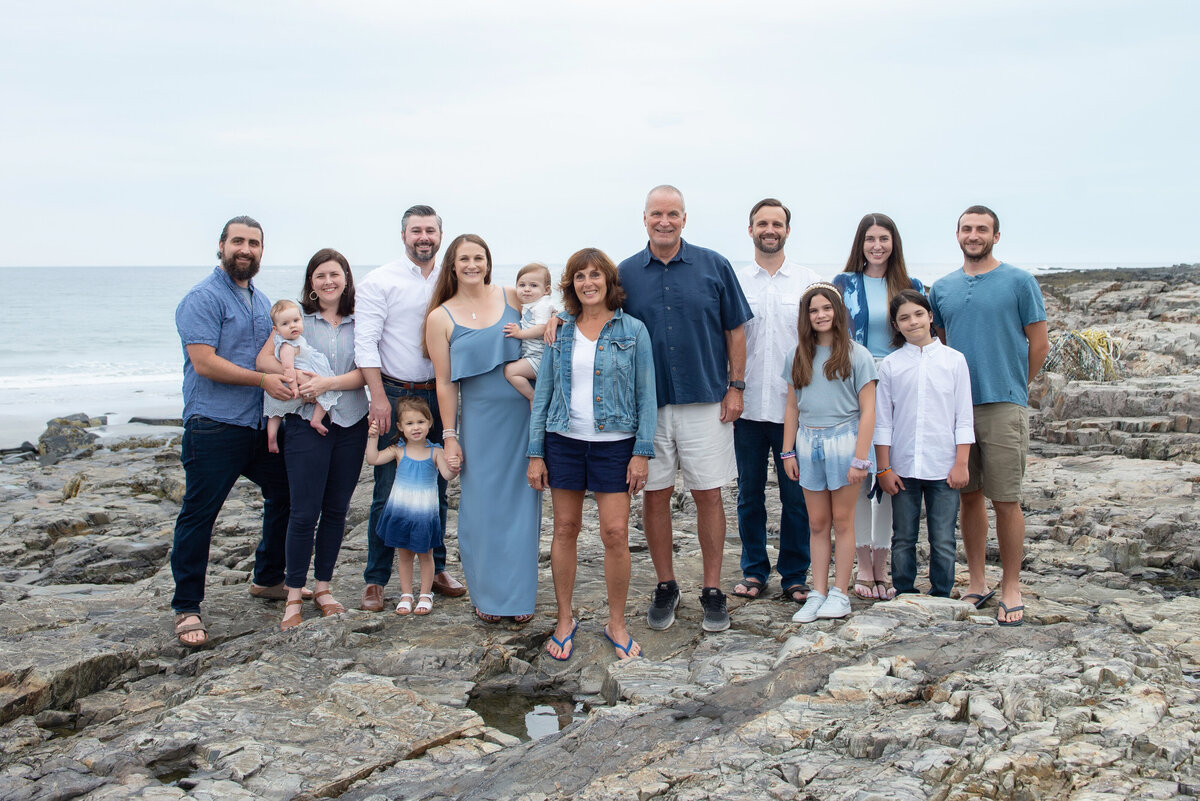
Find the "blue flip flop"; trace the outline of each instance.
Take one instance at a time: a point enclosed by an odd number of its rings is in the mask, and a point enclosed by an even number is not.
[[[610,635],[606,625],[603,631],[605,637],[614,647],[616,649],[624,653],[626,655],[621,660],[632,658],[630,651],[634,644],[634,641],[632,635],[630,635],[627,644],[623,646],[616,642]]]
[[[998,601],[998,605],[1004,614],[1011,614],[1017,612],[1022,612],[1022,616],[1019,620],[1011,621],[1001,620],[998,612],[997,623],[1001,626],[1014,627],[1023,625],[1024,620],[1024,616],[1023,612],[1025,608],[1023,604],[1009,607],[1002,601]]]
[[[547,651],[550,656],[557,661],[568,661],[573,655],[574,649],[573,640],[578,628],[578,621],[573,619],[573,627],[570,633],[561,641],[556,638],[552,633],[549,638],[554,644],[558,645],[561,650],[565,651],[569,642],[571,644],[570,651],[564,656],[555,656]]]

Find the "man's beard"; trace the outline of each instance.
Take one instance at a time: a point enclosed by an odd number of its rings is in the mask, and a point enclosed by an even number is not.
[[[757,249],[765,254],[774,254],[783,250],[787,237],[781,236],[772,244],[768,244],[764,242],[761,236],[755,237],[755,244]]]
[[[260,266],[260,261],[252,255],[250,258],[250,263],[244,266],[238,264],[235,256],[232,255],[222,260],[222,268],[236,281],[247,281],[253,278],[259,272]]]

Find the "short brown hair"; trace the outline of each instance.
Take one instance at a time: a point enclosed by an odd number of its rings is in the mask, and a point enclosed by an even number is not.
[[[269,315],[273,325],[275,322],[276,315],[289,307],[294,307],[300,310],[299,304],[292,300],[288,299],[281,299],[273,304],[270,309]]]
[[[993,233],[999,233],[999,226],[998,217],[994,211],[987,207],[982,205],[972,205],[960,214],[957,222],[961,223],[961,218],[967,214],[981,214],[990,216],[993,221]]]
[[[395,403],[395,414],[396,424],[399,425],[401,416],[404,411],[413,411],[421,414],[432,423],[433,417],[431,409],[428,403],[422,398],[418,396],[400,396]]]
[[[606,290],[606,305],[609,310],[615,310],[624,303],[625,294],[620,284],[619,274],[615,264],[604,252],[596,248],[584,248],[571,255],[566,264],[560,284],[564,309],[573,316],[578,316],[582,309],[581,303],[575,291],[573,282],[575,274],[592,267],[596,268],[605,276]]]
[[[783,210],[785,217],[785,226],[790,227],[791,212],[782,202],[774,198],[765,198],[754,205],[750,212],[749,221],[750,226],[754,224],[754,218],[757,212],[765,207],[777,207]]]
[[[518,272],[515,279],[518,281],[526,274],[539,271],[543,274],[544,282],[548,290],[552,281],[552,276],[548,267],[544,264],[537,262],[532,262],[522,267]]]

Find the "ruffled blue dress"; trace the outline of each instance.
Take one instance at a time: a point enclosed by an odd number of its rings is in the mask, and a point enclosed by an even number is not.
[[[530,404],[504,377],[504,364],[520,358],[520,340],[504,336],[503,326],[519,322],[520,313],[506,303],[503,314],[494,325],[481,329],[466,328],[455,321],[450,339],[451,379],[460,385],[460,441],[464,454],[458,522],[458,543],[471,600],[482,613],[501,616],[531,615],[535,610],[537,585],[538,545],[541,521],[541,492],[530,489],[526,478]]]

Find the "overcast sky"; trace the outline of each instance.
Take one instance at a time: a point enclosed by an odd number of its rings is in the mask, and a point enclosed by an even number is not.
[[[1200,2],[913,2],[427,2],[7,2],[0,34],[0,177],[0,266],[211,264],[219,226],[233,214],[250,213],[265,225],[266,264],[302,264],[320,247],[337,247],[356,265],[374,265],[400,255],[398,216],[411,203],[431,203],[444,215],[447,235],[471,231],[486,238],[498,263],[562,262],[577,248],[597,245],[619,259],[644,246],[641,207],[650,186],[671,182],[684,190],[689,214],[685,237],[739,261],[751,258],[745,215],[757,199],[776,195],[794,211],[789,256],[812,263],[843,262],[862,214],[881,210],[898,220],[909,262],[956,262],[955,219],[964,206],[984,202],[999,213],[1003,238],[996,253],[1016,263],[1200,261],[1196,239],[1200,158],[1197,154]]]

